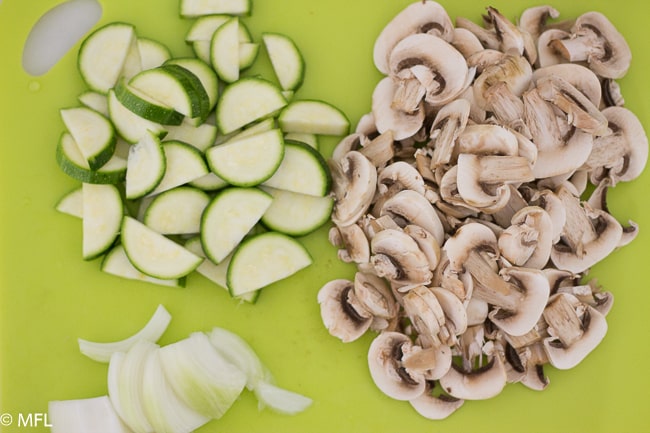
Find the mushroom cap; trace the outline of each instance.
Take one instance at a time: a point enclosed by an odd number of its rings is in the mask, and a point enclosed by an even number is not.
[[[518,25],[519,25],[520,29],[530,34],[534,38],[536,39],[544,32],[547,20],[551,18],[553,19],[558,18],[560,14],[558,10],[548,5],[541,5],[527,8],[521,13]]]
[[[538,151],[537,159],[532,168],[534,176],[538,179],[548,178],[572,173],[584,164],[592,151],[594,140],[592,134],[576,128],[565,143],[552,150]]]
[[[497,237],[490,228],[480,223],[472,222],[461,226],[454,235],[447,240],[443,247],[449,259],[450,266],[453,271],[459,272],[463,272],[463,265],[471,251],[475,250],[498,255]]]
[[[416,398],[409,401],[412,407],[422,416],[428,419],[435,420],[441,420],[447,418],[464,404],[464,400],[459,399],[443,394],[436,396],[432,394],[433,388],[433,384],[427,381],[427,386],[422,394]]]
[[[543,340],[544,348],[548,357],[550,364],[559,369],[571,369],[580,363],[587,355],[593,351],[604,338],[607,332],[608,326],[605,316],[593,307],[583,304],[585,309],[582,319],[583,333],[581,338],[568,347],[566,347],[557,341],[555,337],[549,337]],[[558,294],[557,296],[573,296],[566,294]]]
[[[392,19],[383,29],[377,38],[373,50],[373,57],[375,65],[380,72],[388,74],[388,58],[393,49],[401,40],[410,35],[419,33],[436,35],[447,41],[452,40],[454,27],[444,7],[434,1],[427,0],[414,2],[395,15]]]
[[[504,363],[499,355],[494,355],[486,365],[476,370],[469,372],[463,370],[454,364],[445,376],[439,379],[439,383],[447,393],[459,399],[466,400],[479,400],[492,398],[500,393],[507,383],[507,377]]]
[[[442,105],[454,99],[465,89],[468,79],[469,70],[465,59],[460,52],[447,42],[439,37],[424,33],[419,33],[408,36],[400,41],[393,49],[389,56],[389,74],[395,80],[403,70],[413,68],[420,65],[424,67],[419,73],[428,75],[433,82],[431,88],[427,88],[426,101],[430,104],[436,106]]]
[[[372,115],[374,118],[377,131],[381,133],[392,130],[394,139],[398,141],[409,138],[416,134],[422,128],[425,117],[425,110],[422,108],[411,114],[398,110],[392,108],[391,106],[395,93],[396,85],[391,77],[385,77],[377,83],[372,95]]]
[[[423,177],[415,167],[407,162],[399,160],[391,163],[379,171],[378,178],[378,193],[384,194],[394,185],[398,185],[400,189],[405,189],[412,190],[422,195],[425,193],[425,186]]]
[[[335,200],[332,216],[332,222],[341,227],[353,224],[363,215],[370,205],[375,193],[377,180],[376,168],[363,154],[357,151],[349,151],[338,161],[329,160],[329,165],[332,172]]]
[[[530,331],[537,323],[543,312],[549,297],[550,290],[548,279],[541,270],[515,267],[503,268],[500,273],[505,280],[515,285],[521,294],[521,297],[516,311],[508,311],[497,309],[493,310],[488,314],[493,323],[510,335],[517,336],[523,335]]]
[[[378,276],[385,277],[395,284],[426,284],[431,280],[432,275],[427,258],[414,239],[400,229],[386,229],[378,232],[371,240],[371,250],[372,254],[370,262]]]
[[[386,331],[381,333],[372,341],[368,353],[368,364],[371,377],[378,388],[389,397],[399,400],[411,400],[421,395],[425,391],[426,383],[422,372],[409,370],[402,365],[402,359],[404,355],[413,349],[413,344],[408,336],[394,331]]]
[[[354,289],[355,284],[351,281],[343,279],[336,279],[327,283],[319,290],[317,298],[320,305],[321,313],[321,317],[325,326],[332,336],[339,338],[344,342],[354,341],[364,334],[369,328],[372,322],[372,316],[361,304],[358,300],[355,294]]]
[[[385,201],[380,210],[380,216],[389,215],[399,223],[397,224],[403,227],[410,224],[413,224],[421,227],[433,235],[439,246],[444,242],[444,228],[436,211],[429,201],[421,194],[408,188],[399,192],[392,197]]]

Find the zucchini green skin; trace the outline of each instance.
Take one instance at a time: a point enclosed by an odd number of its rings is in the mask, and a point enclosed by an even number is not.
[[[172,108],[156,104],[141,97],[136,93],[130,90],[124,80],[119,80],[114,89],[115,95],[121,104],[137,115],[147,120],[164,125],[180,125],[185,116]]]
[[[64,131],[61,136],[56,147],[56,151],[55,155],[57,164],[64,173],[69,176],[84,183],[101,184],[116,184],[125,180],[126,176],[126,164],[115,170],[108,171],[104,169],[93,170],[81,166],[73,161],[67,154],[65,150],[63,141],[68,133]]]

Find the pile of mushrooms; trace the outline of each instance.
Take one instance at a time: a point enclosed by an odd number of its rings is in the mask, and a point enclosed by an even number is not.
[[[560,13],[549,5],[526,9],[514,23],[490,6],[481,26],[461,17],[454,26],[444,7],[433,1],[419,1],[406,7],[388,23],[375,42],[374,63],[384,75],[372,94],[372,111],[361,118],[354,133],[342,138],[330,158],[335,204],[329,241],[339,249],[339,259],[356,265],[354,279],[336,279],[325,284],[318,293],[322,319],[330,334],[348,343],[370,331],[376,333],[368,352],[369,373],[379,389],[392,398],[409,402],[423,417],[443,420],[467,401],[497,396],[508,383],[518,382],[536,391],[548,386],[544,365],[566,370],[577,365],[602,341],[607,331],[606,317],[614,296],[586,277],[591,267],[634,239],[639,229],[633,221],[624,226],[607,211],[607,192],[619,182],[630,181],[641,175],[648,158],[648,140],[639,119],[625,105],[617,80],[626,74],[632,57],[626,41],[602,13],[588,12],[571,21],[553,21]]]

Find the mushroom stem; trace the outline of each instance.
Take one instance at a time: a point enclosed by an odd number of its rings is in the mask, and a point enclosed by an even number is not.
[[[566,39],[557,39],[550,42],[550,47],[561,55],[570,62],[577,62],[586,61],[593,56],[602,57],[606,54],[603,46],[597,42],[598,39],[594,33],[583,33],[585,34],[575,35]]]
[[[549,326],[549,333],[557,337],[564,347],[569,347],[582,338],[584,332],[582,322],[576,313],[574,305],[570,304],[568,296],[556,296],[547,306],[543,313],[544,318]]]
[[[526,158],[518,156],[495,156],[489,155],[481,156],[464,154],[462,158],[468,158],[475,161],[478,167],[478,179],[480,182],[493,183],[515,183],[532,181],[534,178],[529,161]]]
[[[469,253],[464,265],[465,269],[469,272],[477,283],[474,287],[473,295],[493,305],[495,305],[507,310],[514,310],[518,304],[521,297],[513,285],[499,276],[481,254],[480,252],[473,250]]]

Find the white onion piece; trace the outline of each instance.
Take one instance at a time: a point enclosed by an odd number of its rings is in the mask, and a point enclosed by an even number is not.
[[[215,327],[208,335],[209,340],[218,352],[231,363],[241,369],[247,375],[247,381],[246,388],[252,391],[256,386],[259,381],[272,382],[272,377],[270,372],[263,364],[256,353],[248,343],[240,336],[226,329]]]
[[[132,433],[130,429],[122,422],[110,401],[109,396],[103,396],[91,398],[74,400],[50,401],[48,405],[48,420],[51,425],[51,433]]]
[[[115,352],[128,352],[135,343],[140,340],[144,340],[152,342],[157,342],[167,328],[171,320],[171,314],[165,309],[163,305],[159,305],[153,315],[145,326],[135,334],[130,337],[120,341],[110,342],[95,342],[82,339],[78,339],[79,348],[82,353],[92,359],[101,362],[109,362],[111,355]]]
[[[117,378],[110,378],[111,369],[109,365],[109,397],[120,417],[135,433],[154,433],[153,428],[145,413],[142,400],[143,377],[145,370],[145,364],[149,354],[158,350],[159,346],[154,343],[144,340],[140,340],[122,357],[120,367],[113,371]],[[116,382],[118,389],[113,389]]]
[[[268,407],[277,412],[288,415],[293,415],[307,409],[312,403],[312,399],[302,395],[276,386],[268,382],[260,381],[255,388],[255,394],[261,407]]]
[[[160,348],[160,358],[165,376],[172,388],[191,408],[208,417],[219,418],[227,411],[239,396],[245,387],[247,380],[245,373],[225,359],[212,345],[204,333],[197,332],[192,334],[187,338]]]
[[[189,433],[207,423],[211,419],[202,415],[191,408],[172,390],[164,375],[158,349],[149,353],[145,365],[142,389],[142,401],[145,412],[156,433]]]

